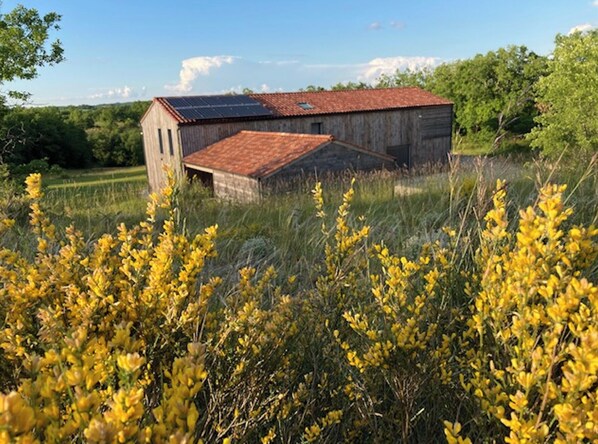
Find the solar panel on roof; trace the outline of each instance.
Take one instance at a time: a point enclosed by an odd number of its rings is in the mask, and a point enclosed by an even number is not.
[[[188,118],[194,120],[211,119],[222,118],[222,114],[218,111],[214,109],[206,107],[198,108],[179,111],[183,116],[183,117]]]
[[[267,116],[272,115],[271,111],[260,103],[252,98],[245,95],[228,95],[226,96],[203,96],[181,97],[174,97],[166,98],[167,102],[185,119],[194,120],[247,117]]]
[[[240,117],[240,115],[239,114],[235,112],[235,107],[222,107],[218,108],[218,110],[219,114],[220,112],[224,118],[229,118]]]

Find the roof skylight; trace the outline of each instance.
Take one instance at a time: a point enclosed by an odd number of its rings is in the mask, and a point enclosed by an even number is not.
[[[298,102],[297,105],[303,109],[305,110],[309,110],[314,109],[314,106],[310,104],[307,102]]]

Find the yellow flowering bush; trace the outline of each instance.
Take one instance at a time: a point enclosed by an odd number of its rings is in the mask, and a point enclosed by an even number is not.
[[[451,342],[456,336],[457,324],[451,320],[455,314],[450,293],[455,276],[451,268],[451,252],[455,246],[454,231],[446,230],[449,244],[444,246],[439,242],[423,245],[419,257],[414,260],[392,255],[384,244],[368,245],[370,229],[361,218],[352,217],[350,209],[354,193],[353,186],[345,193],[331,229],[327,226],[321,187],[317,184],[314,193],[317,214],[323,220],[321,228],[325,236],[324,270],[316,283],[317,293],[310,295],[309,302],[314,313],[327,313],[318,324],[326,327],[320,332],[326,357],[323,361],[331,366],[324,375],[335,382],[325,389],[331,408],[344,407],[344,421],[350,425],[341,432],[346,441],[376,440],[384,441],[417,439],[422,442],[433,438],[442,431],[436,412],[428,411],[427,406],[431,399],[439,400],[451,393]],[[317,422],[312,430],[319,431]]]
[[[26,179],[34,251],[0,248],[0,442],[196,442],[223,443],[246,442],[431,442],[468,443],[481,441],[532,442],[592,442],[598,440],[598,333],[596,311],[598,292],[589,272],[598,257],[597,228],[568,225],[571,210],[563,205],[564,188],[552,185],[542,188],[537,204],[521,211],[516,232],[509,222],[505,184],[499,183],[483,229],[465,236],[447,227],[435,241],[421,246],[415,257],[394,254],[384,242],[370,242],[371,230],[363,218],[352,215],[353,185],[349,188],[335,214],[328,214],[319,183],[313,193],[320,229],[321,260],[313,264],[315,278],[298,289],[292,283],[303,276],[279,276],[275,267],[243,268],[227,279],[214,275],[207,266],[216,255],[216,226],[190,237],[185,231],[176,203],[177,189],[172,178],[160,195],[150,195],[144,220],[134,226],[118,225],[115,231],[87,241],[73,225],[59,230],[46,215],[40,175]],[[0,221],[0,233],[15,229],[13,221]]]
[[[1,362],[4,393],[0,399],[0,442],[15,440],[38,442],[86,441],[91,442],[189,442],[204,439],[210,442],[258,433],[269,434],[265,418],[274,424],[283,416],[277,408],[293,395],[287,390],[276,391],[276,382],[295,377],[283,352],[288,338],[294,335],[291,298],[267,289],[274,272],[270,270],[254,285],[254,270],[242,269],[237,291],[222,304],[214,297],[220,278],[202,276],[205,260],[215,255],[214,242],[216,227],[207,228],[204,233],[189,239],[177,226],[177,210],[173,202],[175,190],[172,180],[161,195],[150,195],[146,220],[131,228],[120,224],[115,235],[107,234],[87,245],[73,226],[67,228],[62,239],[43,211],[40,175],[31,175],[26,182],[31,205],[31,226],[37,237],[37,249],[33,258],[4,248],[0,253]]]
[[[597,260],[598,248],[595,240],[598,230],[594,227],[566,226],[567,218],[573,213],[563,205],[564,186],[548,185],[541,189],[537,205],[521,211],[517,233],[508,231],[505,184],[499,181],[494,198],[494,208],[486,214],[486,224],[477,258],[478,268],[468,289],[473,299],[462,345],[466,351],[461,365],[468,370],[462,380],[463,386],[477,398],[482,409],[499,422],[498,430],[508,443],[539,442],[595,442],[598,438],[598,314],[598,288],[584,276],[584,271]]]

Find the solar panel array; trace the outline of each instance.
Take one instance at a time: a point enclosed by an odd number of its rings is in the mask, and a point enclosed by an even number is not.
[[[173,97],[166,98],[167,102],[185,119],[196,120],[247,117],[268,116],[273,115],[271,111],[259,102],[245,95],[222,95],[218,96]]]

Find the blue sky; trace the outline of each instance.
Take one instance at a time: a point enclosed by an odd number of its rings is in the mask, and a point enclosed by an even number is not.
[[[32,92],[31,104],[42,105],[91,104],[148,99],[155,96],[223,93],[248,87],[256,91],[292,91],[311,84],[326,86],[343,81],[374,81],[379,75],[408,67],[415,68],[472,56],[510,44],[523,45],[541,54],[550,54],[556,33],[566,34],[574,27],[598,27],[598,0],[503,0],[499,2],[480,0],[388,0],[376,1],[254,0],[168,1],[146,0],[4,0],[0,12],[8,12],[19,2],[43,12],[55,11],[62,15],[61,28],[53,36],[60,38],[65,50],[66,61],[56,66],[41,69],[38,79],[3,86]]]

